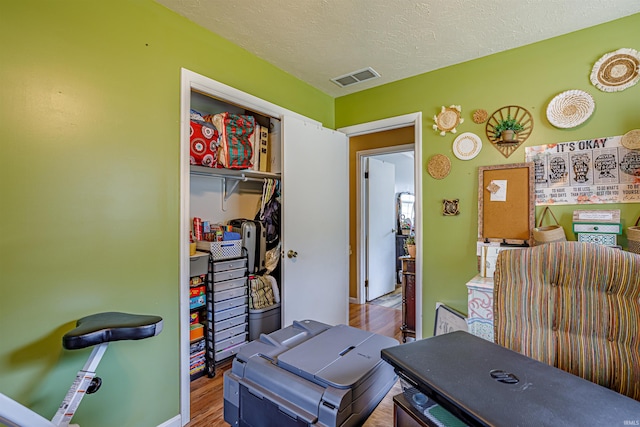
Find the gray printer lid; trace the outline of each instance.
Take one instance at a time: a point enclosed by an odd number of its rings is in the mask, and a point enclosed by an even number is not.
[[[384,363],[380,357],[381,350],[398,344],[397,340],[345,325],[337,325],[315,336],[295,347],[279,355],[277,363],[281,368],[312,381],[329,385],[338,388],[348,388],[352,387],[361,380],[380,363]]]

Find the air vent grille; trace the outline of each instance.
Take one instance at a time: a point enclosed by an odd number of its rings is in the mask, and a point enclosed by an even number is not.
[[[340,87],[345,87],[362,82],[368,80],[380,77],[378,73],[370,67],[363,69],[359,70],[340,76],[330,79]]]

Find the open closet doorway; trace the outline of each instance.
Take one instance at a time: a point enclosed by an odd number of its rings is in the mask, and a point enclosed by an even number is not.
[[[364,215],[366,210],[363,204],[365,187],[359,178],[363,175],[361,161],[358,157],[358,152],[367,156],[390,154],[413,151],[414,190],[415,200],[415,221],[414,225],[417,251],[416,259],[421,260],[423,256],[422,242],[422,169],[422,113],[418,112],[338,129],[349,137],[349,205],[349,219],[350,229],[349,242],[350,250],[349,273],[349,299],[351,303],[362,304],[366,303],[365,278],[364,267],[366,263],[365,253],[366,235]],[[417,286],[415,298],[416,302],[416,339],[422,338],[422,286]],[[422,284],[422,264],[419,260],[416,264],[416,283]],[[390,235],[396,226],[387,226]],[[383,150],[378,152],[362,153],[374,149]]]

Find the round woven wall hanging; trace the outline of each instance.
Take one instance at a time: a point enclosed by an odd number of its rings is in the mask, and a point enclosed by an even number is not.
[[[482,142],[479,136],[470,132],[466,132],[459,135],[454,141],[452,148],[454,154],[458,159],[463,160],[468,160],[472,159],[477,156],[482,148]]]
[[[479,124],[481,124],[485,122],[488,118],[488,112],[483,109],[479,109],[474,112],[472,119],[473,118],[474,123]]]
[[[595,107],[595,103],[591,95],[585,91],[577,90],[570,90],[561,93],[554,97],[548,105],[546,113],[549,121],[553,126],[560,128],[573,128],[585,122],[592,114]]]
[[[450,172],[451,167],[451,163],[450,159],[446,156],[441,154],[436,154],[429,159],[427,166],[427,171],[433,178],[438,179],[442,179],[446,177]]]
[[[630,131],[623,135],[621,140],[621,144],[625,147],[632,150],[636,150],[640,149],[640,129],[636,129]]]
[[[640,54],[636,50],[629,48],[623,48],[603,55],[594,65],[590,77],[592,84],[602,91],[609,92],[621,91],[635,85],[640,79]]]
[[[461,111],[461,106],[451,105],[450,107],[446,107],[442,106],[441,111],[438,115],[434,116],[435,125],[433,125],[433,129],[439,132],[442,137],[448,132],[455,133],[457,132],[456,127],[465,120],[460,117]]]

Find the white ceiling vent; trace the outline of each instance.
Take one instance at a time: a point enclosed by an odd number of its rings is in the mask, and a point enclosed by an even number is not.
[[[337,77],[331,79],[334,83],[341,87],[345,87],[362,82],[368,80],[380,77],[378,73],[370,67],[363,69],[359,70]]]

